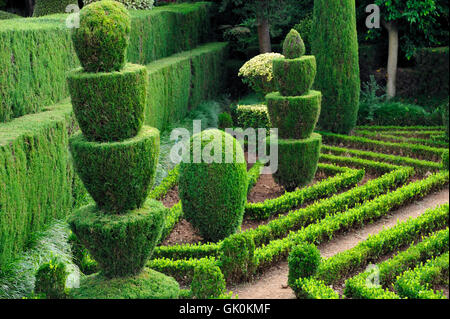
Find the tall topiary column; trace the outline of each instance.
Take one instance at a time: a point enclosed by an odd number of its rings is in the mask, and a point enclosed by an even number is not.
[[[283,44],[284,58],[278,58],[273,61],[274,78],[279,92],[270,93],[266,97],[270,119],[273,127],[278,129],[278,149],[279,163],[278,170],[274,175],[275,180],[287,190],[293,190],[297,187],[301,187],[311,182],[315,175],[320,152],[322,138],[319,134],[313,133],[319,117],[321,108],[321,93],[311,89],[316,73],[316,61],[314,56],[304,56],[305,48],[303,41],[297,31],[291,30]]]
[[[177,297],[179,286],[173,279],[149,270],[142,270],[161,236],[167,210],[160,202],[147,199],[156,168],[159,151],[159,130],[143,125],[147,85],[146,67],[125,63],[125,56],[131,25],[129,14],[122,4],[112,1],[100,1],[84,7],[80,14],[80,28],[74,29],[73,40],[82,68],[69,72],[68,81],[74,112],[82,131],[70,138],[70,148],[76,169],[86,188],[96,203],[82,208],[73,213],[69,221],[72,230],[97,262],[101,270],[99,274],[87,278],[81,284],[81,288],[74,290],[73,296],[81,298],[166,298]]]
[[[322,107],[319,123],[321,129],[347,135],[356,125],[359,106],[360,84],[359,72],[355,4],[355,0],[314,0],[314,16],[312,36],[312,54],[316,56],[317,62],[317,75],[314,88],[322,92],[323,96]]]

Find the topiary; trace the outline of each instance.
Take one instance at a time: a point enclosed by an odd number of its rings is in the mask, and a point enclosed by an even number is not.
[[[148,76],[146,67],[133,64],[126,64],[125,68],[119,72],[103,73],[87,73],[80,69],[76,69],[68,74],[68,85],[74,111],[82,132],[86,139],[90,141],[118,141],[134,137],[140,130],[144,122],[144,113],[146,105]]]
[[[129,36],[131,28],[131,20],[128,12],[123,5],[115,1],[103,0],[105,1],[95,2],[84,7],[80,12],[80,27],[73,29],[72,37],[76,53],[85,72],[105,72],[118,71],[122,69],[125,63],[126,50],[129,42]]]
[[[218,119],[218,125],[219,129],[233,128],[233,122],[232,118],[230,114],[226,112],[219,114]]]
[[[236,110],[237,120],[237,125],[243,129],[252,128],[266,128],[268,131],[272,126],[269,116],[268,110],[266,105],[262,104],[255,105],[238,105]]]
[[[444,170],[449,170],[449,150],[445,150],[442,155],[442,166]]]
[[[289,255],[288,259],[289,271],[288,278],[288,282],[289,286],[293,287],[297,279],[302,278],[313,276],[316,272],[321,262],[321,257],[320,252],[314,244],[304,243],[299,245],[294,247],[294,248]]]
[[[53,257],[50,261],[40,266],[36,274],[35,291],[36,294],[43,294],[46,298],[53,299],[65,299],[67,294],[65,286],[68,275],[65,264],[56,257]]]
[[[296,59],[302,57],[305,53],[306,52],[305,45],[300,35],[295,29],[291,29],[284,41],[283,46],[283,54],[286,59]]]
[[[138,208],[142,205],[148,194],[153,181],[159,154],[159,131],[154,128],[144,126],[136,137],[119,142],[101,143],[88,141],[80,132],[70,138],[70,148],[74,161],[75,168],[87,190],[99,207],[110,213],[122,213],[127,210]]]
[[[240,226],[243,220],[244,208],[247,196],[247,175],[245,159],[241,145],[231,135],[216,129],[204,131],[191,137],[189,154],[185,154],[183,161],[180,165],[179,186],[179,193],[185,217],[199,232],[204,239],[210,241],[218,241],[234,233]]]
[[[110,277],[120,277],[137,274],[142,270],[161,236],[168,210],[162,203],[149,199],[145,203],[141,208],[135,210],[127,211],[119,215],[100,209],[94,204],[82,208],[78,210],[70,217],[69,222],[72,230],[80,241],[89,251],[92,256],[97,262],[103,276]]]
[[[299,58],[290,60],[291,59],[277,58],[273,60],[273,71],[277,88],[280,93],[284,96],[299,96],[308,92],[312,87],[316,74],[316,60],[314,56],[304,56]]]
[[[66,8],[70,5],[74,5],[78,6],[78,0],[36,0],[36,2],[34,8],[33,17],[37,17],[52,14],[60,13],[64,13],[66,12]]]
[[[121,3],[128,9],[145,10],[152,9],[154,5],[155,0],[114,0]],[[84,5],[86,5],[95,2],[102,1],[104,0],[83,0]]]
[[[358,43],[356,25],[355,0],[336,1],[322,0],[314,0],[314,18],[312,36],[312,52],[317,58],[317,74],[314,89],[321,91],[323,96],[321,115],[319,121],[320,127],[325,130],[343,134],[348,134],[356,125],[358,110],[360,90],[360,85],[358,55]]]
[[[220,268],[213,264],[202,263],[195,268],[193,277],[191,285],[191,292],[193,297],[199,299],[207,299],[218,298],[222,296],[226,293],[226,284],[224,276]]]

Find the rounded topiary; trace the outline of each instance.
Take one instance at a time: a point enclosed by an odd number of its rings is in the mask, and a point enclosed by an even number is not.
[[[278,137],[285,139],[304,139],[309,137],[314,130],[319,117],[321,106],[321,92],[311,90],[307,94],[299,96],[283,96],[277,91],[266,96],[268,112],[270,116],[270,120],[274,128],[278,128]]]
[[[78,210],[70,217],[69,222],[72,230],[80,241],[89,251],[92,256],[97,262],[104,276],[109,277],[119,277],[136,274],[142,270],[161,236],[168,210],[163,204],[157,201],[148,199],[142,207],[142,208],[130,211],[126,211],[125,214],[117,215],[100,209],[94,204],[82,208]]]
[[[314,17],[312,33],[312,53],[317,59],[317,75],[313,88],[322,92],[323,97],[321,114],[319,120],[319,124],[322,129],[336,133],[347,134],[355,127],[359,108],[360,82],[358,48],[358,41],[356,23],[355,0],[334,1],[326,0],[314,0]]]
[[[321,257],[320,252],[315,245],[307,243],[303,243],[295,247],[291,252],[288,259],[289,270],[288,279],[288,284],[292,287],[297,279],[302,278],[313,276],[316,272],[321,262]]]
[[[82,66],[86,72],[105,72],[118,71],[124,67],[126,51],[129,41],[129,36],[131,28],[131,19],[127,10],[122,4],[114,1],[104,0],[105,1],[95,2],[84,7],[80,12],[80,28],[74,28],[72,36],[75,50]]]
[[[36,0],[36,2],[34,8],[33,17],[37,17],[52,14],[60,13],[64,13],[66,12],[66,8],[70,5],[74,5],[78,6],[78,0]]]
[[[96,274],[82,278],[80,282],[80,288],[70,289],[70,297],[74,299],[178,299],[180,292],[179,284],[174,279],[163,274],[147,268],[140,273],[132,276],[117,278],[110,278],[106,277],[101,274]]]
[[[296,59],[302,57],[305,53],[306,52],[305,45],[299,33],[295,29],[291,29],[284,41],[283,46],[283,55],[284,55],[286,59]]]
[[[316,60],[314,56],[304,56],[300,58],[291,60],[287,59],[279,58],[273,60],[273,68],[274,78],[278,91],[284,96],[299,96],[308,92],[313,85],[316,74]]]
[[[202,263],[196,267],[194,271],[194,275],[192,280],[191,287],[192,297],[199,299],[207,299],[218,298],[222,296],[226,293],[226,284],[224,276],[221,270],[217,265],[205,263]]]
[[[310,138],[297,140],[298,139],[278,139],[278,171],[273,175],[276,182],[284,187],[288,191],[293,191],[298,187],[302,187],[310,183],[314,178],[317,168],[317,164],[319,159],[322,139],[321,135],[313,133]]]
[[[73,156],[75,168],[87,190],[99,207],[111,213],[121,213],[127,210],[138,208],[142,205],[146,198],[153,181],[159,154],[159,131],[155,128],[144,126],[136,137],[119,142],[104,143],[88,141],[80,132],[74,135],[70,140],[70,149]]]
[[[147,92],[147,69],[143,66],[131,64],[127,64],[124,69],[118,72],[102,73],[85,73],[81,68],[71,72],[68,76],[68,84],[75,116],[86,139],[93,141],[118,141],[136,136],[136,135],[142,127],[144,120]]]
[[[48,262],[40,266],[36,274],[35,291],[36,294],[44,294],[46,298],[51,299],[62,299],[66,298],[66,289],[65,287],[68,274],[65,264],[56,257],[54,257]]]
[[[229,134],[216,129],[211,129],[195,135],[191,138],[189,156],[180,164],[179,191],[185,218],[198,230],[205,240],[214,241],[220,240],[235,232],[240,226],[243,220],[244,208],[247,196],[247,176],[246,165],[243,151],[239,142]],[[214,154],[214,158],[208,160],[204,154]]]

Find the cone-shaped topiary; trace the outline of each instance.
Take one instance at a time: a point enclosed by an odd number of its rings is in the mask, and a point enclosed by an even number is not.
[[[305,53],[306,51],[304,43],[299,33],[295,29],[291,29],[291,30],[288,34],[283,44],[283,55],[284,55],[286,59],[296,59],[302,57]]]
[[[218,241],[236,232],[243,220],[244,208],[247,197],[247,175],[245,159],[241,145],[231,135],[216,129],[211,129],[193,136],[190,143],[190,151],[180,165],[179,192],[185,217],[199,232],[205,240]]]
[[[121,215],[113,214],[107,211],[99,209],[95,204],[83,207],[74,213],[70,218],[69,223],[73,232],[87,248],[92,256],[98,263],[103,275],[107,277],[119,277],[136,274],[141,271],[161,236],[164,223],[168,210],[162,203],[152,200],[147,200],[143,206],[139,209],[128,211]]]
[[[79,28],[74,28],[72,36],[74,44],[75,50],[82,66],[86,72],[102,72],[119,71],[124,66],[125,62],[126,51],[129,41],[129,36],[131,28],[131,19],[127,10],[122,4],[114,1],[104,0],[105,1],[95,2],[84,7],[80,12],[80,24]]]
[[[75,70],[69,73],[68,78],[68,84],[73,106],[74,112],[85,138],[91,141],[118,141],[136,136],[144,122],[144,113],[146,104],[147,90],[147,69],[143,66],[132,64],[126,64],[125,68],[119,72],[99,73],[87,73],[80,69]]]
[[[314,18],[312,36],[312,53],[316,56],[318,69],[314,89],[321,91],[323,95],[322,108],[319,124],[322,129],[336,133],[347,134],[353,129],[356,124],[359,106],[360,84],[358,56],[358,43],[356,25],[355,0],[334,1],[326,0],[314,0]]]

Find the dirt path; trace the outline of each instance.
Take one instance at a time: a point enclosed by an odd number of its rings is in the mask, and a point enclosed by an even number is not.
[[[336,237],[330,242],[320,245],[319,248],[323,257],[328,258],[338,253],[352,248],[365,239],[370,235],[375,234],[386,228],[390,228],[396,225],[398,221],[404,221],[411,217],[414,218],[420,215],[430,208],[434,208],[437,205],[449,202],[449,187],[439,192],[431,194],[422,199],[397,210],[377,221],[360,229],[354,230]],[[228,287],[228,289],[239,295],[239,299],[291,299],[295,297],[291,289],[287,287],[288,267],[287,262],[283,262],[268,270],[258,278],[250,283],[245,283],[235,286]]]

